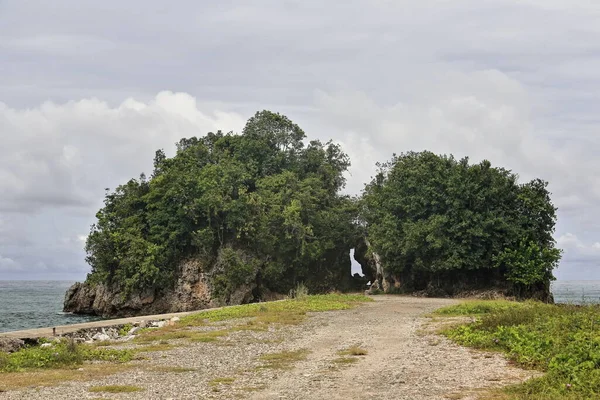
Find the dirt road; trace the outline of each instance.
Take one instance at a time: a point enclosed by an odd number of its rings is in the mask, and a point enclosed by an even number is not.
[[[454,303],[450,300],[387,296],[376,296],[375,301],[350,310],[318,313],[299,325],[263,332],[241,330],[213,343],[186,343],[167,351],[149,353],[147,359],[134,362],[135,368],[99,380],[80,382],[68,382],[55,387],[27,389],[23,391],[0,393],[0,399],[71,399],[75,398],[150,399],[296,399],[300,400],[335,399],[475,399],[484,394],[486,388],[518,382],[528,377],[531,373],[509,366],[501,355],[477,352],[457,346],[437,335],[427,332],[428,319],[425,315],[439,307]],[[305,359],[289,363],[289,369],[266,367],[261,355],[289,353],[304,350]],[[132,385],[143,391],[129,393],[91,393],[88,388],[99,385]],[[366,355],[353,357],[357,362],[345,364],[338,352],[354,345],[368,351]]]

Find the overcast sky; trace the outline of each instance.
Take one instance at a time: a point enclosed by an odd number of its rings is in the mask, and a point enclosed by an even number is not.
[[[375,162],[389,159],[394,152],[427,150],[469,157],[475,162],[486,159],[519,173],[523,181],[538,177],[548,180],[560,215],[555,237],[565,253],[556,275],[561,279],[600,279],[600,54],[600,3],[596,0],[444,0],[250,1],[56,0],[50,1],[0,0],[0,279],[84,279],[89,268],[84,261],[83,243],[107,189],[150,171],[155,149],[162,148],[172,156],[176,140],[220,129],[239,131],[248,117],[262,108],[282,112],[303,127],[310,138],[333,139],[343,145],[353,162],[347,190],[357,194],[373,174]]]

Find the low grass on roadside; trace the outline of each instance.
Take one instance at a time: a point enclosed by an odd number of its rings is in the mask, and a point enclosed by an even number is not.
[[[24,372],[9,372],[0,374],[0,392],[4,391],[15,390],[30,387],[34,384],[38,387],[49,386],[53,386],[65,381],[78,381],[76,382],[96,380],[111,375],[124,372],[133,368],[133,364],[96,363],[98,364],[85,365],[83,368],[71,369],[73,368],[45,369],[40,369]]]
[[[361,302],[373,301],[367,296],[346,294],[331,294],[326,295],[303,296],[299,298],[276,302],[258,303],[222,308],[222,309],[196,313],[182,318],[178,324],[158,329],[148,329],[143,331],[134,339],[134,343],[149,343],[160,340],[186,339],[195,342],[212,342],[235,331],[266,331],[271,324],[288,325],[300,324],[306,317],[308,312],[316,312],[348,309]],[[244,318],[251,319],[243,324],[216,331],[200,331],[188,329],[192,327],[205,326],[210,323]]]
[[[285,351],[277,353],[273,353],[262,355],[259,359],[265,363],[259,368],[280,369],[289,369],[296,362],[300,361],[305,360],[309,352],[306,350],[302,349],[295,351]]]
[[[140,387],[136,386],[124,385],[108,385],[104,386],[93,386],[88,389],[89,392],[98,393],[130,393],[134,392],[143,391],[144,389]]]
[[[368,354],[368,351],[362,348],[357,345],[353,345],[344,350],[338,351],[338,355],[345,356],[363,356]]]
[[[182,367],[174,366],[157,366],[150,369],[153,371],[167,373],[184,373],[197,371],[197,369],[195,368]]]
[[[231,377],[222,377],[220,378],[216,378],[209,381],[209,385],[213,386],[224,385],[230,385],[234,383],[235,382],[235,378]]]
[[[519,310],[525,307],[529,304],[536,304],[527,302],[524,303],[501,300],[468,300],[459,304],[446,307],[436,310],[434,314],[449,316],[468,316],[488,314],[494,312],[498,312],[513,309]]]
[[[204,325],[205,321],[214,322],[234,319],[255,317],[259,320],[263,319],[267,322],[274,322],[283,323],[290,322],[297,323],[308,312],[318,312],[348,309],[359,303],[372,301],[373,300],[363,295],[341,294],[329,294],[327,295],[317,295],[307,296],[296,299],[272,302],[250,304],[230,307],[189,315],[182,318],[179,324],[190,326]]]
[[[46,348],[38,347],[28,347],[10,354],[0,353],[0,373],[5,372],[16,372],[36,369],[40,369],[68,367],[79,365],[87,361],[127,362],[133,359],[135,352],[131,350],[122,350],[110,349],[81,344],[62,342]]]
[[[337,365],[345,365],[352,364],[358,362],[358,359],[354,357],[340,357],[333,360],[333,363]]]
[[[509,388],[505,392],[508,398],[549,400],[556,399],[587,399],[600,398],[600,306],[550,305],[533,302],[518,303],[503,301],[466,302],[439,310],[438,315],[472,315],[477,316],[476,322],[453,327],[446,329],[443,334],[460,344],[477,348],[504,352],[512,360],[522,367],[536,369],[546,372],[543,376]]]

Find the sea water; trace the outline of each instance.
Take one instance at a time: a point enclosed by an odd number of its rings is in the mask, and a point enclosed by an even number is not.
[[[0,332],[81,323],[96,319],[98,317],[74,315],[62,312],[63,301],[66,290],[71,286],[73,282],[67,281],[0,281]],[[552,289],[556,303],[568,303],[581,304],[600,303],[600,281],[557,281],[552,283]]]
[[[66,290],[74,283],[69,281],[0,281],[0,332],[46,327],[86,322],[91,320],[98,319],[97,317],[75,315],[62,312],[63,303]]]
[[[587,281],[556,281],[552,283],[552,292],[556,303],[587,304],[600,304],[600,281],[591,280]]]

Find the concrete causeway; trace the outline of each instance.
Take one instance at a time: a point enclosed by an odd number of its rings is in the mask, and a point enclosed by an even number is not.
[[[103,320],[84,323],[58,326],[16,331],[12,331],[0,333],[0,337],[4,337],[20,339],[34,339],[42,337],[54,337],[53,328],[57,337],[64,334],[75,332],[81,329],[109,327],[116,325],[132,324],[140,321],[165,320],[176,316],[180,317],[196,313],[219,309],[219,308],[208,309],[186,312],[163,314],[140,316],[124,318]]]

